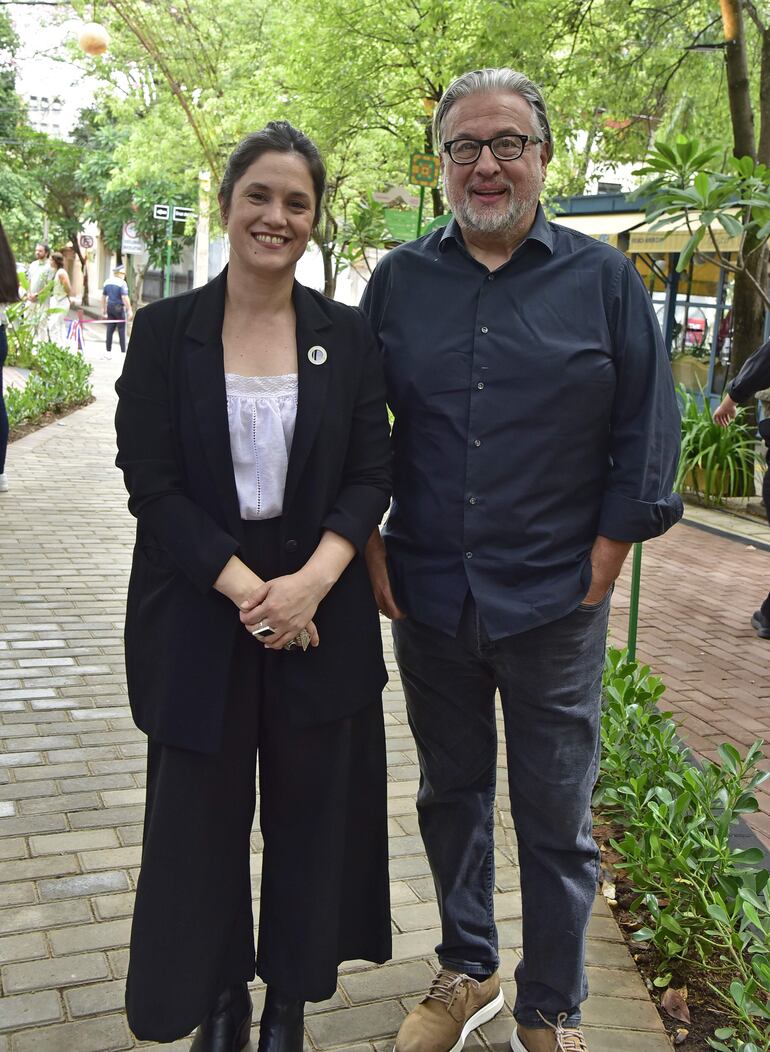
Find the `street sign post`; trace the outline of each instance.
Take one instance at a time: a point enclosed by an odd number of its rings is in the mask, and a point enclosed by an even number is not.
[[[425,191],[426,187],[432,188],[438,185],[440,173],[440,161],[437,156],[430,154],[414,153],[410,158],[409,182],[420,187],[416,237],[421,236]]]
[[[164,270],[164,296],[168,298],[170,294],[171,280],[171,261],[173,238],[173,222],[185,222],[191,217],[195,215],[194,210],[188,207],[177,206],[172,203],[170,205],[165,203],[156,203],[153,208],[153,217],[158,220],[166,220],[166,258]]]

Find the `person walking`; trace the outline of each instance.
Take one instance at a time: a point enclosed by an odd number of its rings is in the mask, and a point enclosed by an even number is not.
[[[35,245],[35,259],[30,262],[27,267],[27,301],[29,306],[30,316],[33,321],[38,341],[43,342],[48,339],[48,301],[52,284],[52,279],[50,263],[50,249],[47,244],[40,242]]]
[[[9,484],[5,469],[9,432],[9,421],[4,397],[3,378],[3,368],[8,353],[7,332],[7,317],[4,307],[19,300],[19,282],[17,268],[13,253],[2,225],[0,222],[0,493],[8,492]]]
[[[389,433],[381,363],[370,328],[359,310],[329,301],[293,280],[319,216],[326,183],[323,161],[310,139],[281,120],[243,139],[229,159],[218,195],[222,219],[230,241],[230,262],[223,272],[203,288],[151,304],[137,312],[121,378],[116,383],[118,456],[137,526],[125,625],[127,683],[134,719],[148,737],[148,784],[142,860],[133,921],[126,998],[129,1024],[137,1038],[170,1043],[198,1027],[193,1052],[233,1052],[248,1043],[252,1009],[246,983],[256,974],[249,855],[258,755],[263,856],[256,970],[267,985],[258,1052],[302,1052],[304,1003],[333,996],[340,961],[360,958],[381,962],[390,956],[385,750],[382,692],[386,680],[379,620],[362,552],[389,499]]]
[[[53,285],[47,307],[48,321],[48,340],[65,349],[69,344],[67,332],[68,315],[71,304],[71,287],[69,277],[64,266],[64,254],[55,250],[50,256],[50,261],[49,273],[52,272]]]
[[[746,360],[737,375],[729,384],[723,399],[713,414],[714,421],[722,427],[728,427],[735,417],[739,404],[748,402],[760,391],[770,387],[770,340]],[[768,468],[763,477],[762,496],[767,516],[770,524],[770,419],[766,418],[758,422],[758,430],[766,445],[766,456]],[[770,593],[751,617],[751,624],[760,638],[770,639]]]
[[[378,264],[361,301],[380,341],[393,420],[394,495],[383,538],[374,531],[367,553],[378,606],[392,619],[395,648],[420,764],[419,823],[437,890],[442,930],[438,974],[425,999],[404,1020],[395,1043],[397,1052],[459,1052],[471,1032],[503,1006],[494,910],[493,822],[497,755],[495,693],[499,689],[505,725],[510,798],[518,845],[523,909],[523,957],[516,969],[514,1052],[587,1050],[579,1006],[588,994],[584,965],[586,933],[597,885],[598,851],[591,834],[590,799],[598,769],[602,673],[612,587],[632,543],[662,534],[682,516],[681,499],[671,493],[681,430],[669,364],[649,295],[631,260],[599,241],[547,221],[539,201],[553,147],[543,94],[524,74],[504,68],[467,72],[448,87],[435,111],[434,134],[452,219],[446,227],[393,250]]]
[[[128,285],[125,280],[125,267],[119,263],[113,269],[112,278],[106,282],[103,288],[102,305],[102,314],[108,321],[106,328],[106,357],[111,358],[113,334],[117,330],[121,353],[126,353],[126,327],[132,316]]]

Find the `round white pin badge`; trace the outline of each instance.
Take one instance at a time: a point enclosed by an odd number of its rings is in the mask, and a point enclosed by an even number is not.
[[[315,365],[322,365],[327,361],[328,355],[326,349],[319,345],[315,345],[309,349],[307,356],[310,362]]]

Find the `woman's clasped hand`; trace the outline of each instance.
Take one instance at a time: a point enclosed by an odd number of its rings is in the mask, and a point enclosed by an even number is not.
[[[312,619],[324,594],[318,583],[302,570],[292,574],[276,578],[264,584],[252,597],[241,602],[240,620],[252,634],[263,624],[273,628],[273,635],[259,640],[268,649],[278,650],[283,648],[298,636],[303,629],[309,633],[311,647],[319,646],[319,634]]]

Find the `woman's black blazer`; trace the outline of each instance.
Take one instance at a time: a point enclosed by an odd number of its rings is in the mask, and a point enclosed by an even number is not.
[[[132,712],[138,726],[156,741],[197,751],[215,752],[219,747],[235,633],[243,630],[235,605],[211,587],[231,555],[239,552],[242,528],[232,463],[227,419],[222,337],[227,269],[204,288],[148,305],[137,313],[122,375],[117,384],[117,465],[122,469],[137,530],[128,595],[125,634],[127,681]],[[356,556],[319,607],[315,620],[322,640],[318,649],[278,654],[281,696],[296,722],[306,725],[334,720],[379,700],[386,681],[378,616],[361,551],[384,512],[390,495],[389,438],[381,362],[369,325],[359,310],[333,302],[295,282],[293,294],[298,354],[298,410],[286,481],[281,530],[282,574],[299,570],[315,549],[325,528],[348,538],[357,548]],[[307,352],[316,345],[327,350],[326,362],[311,364]]]

